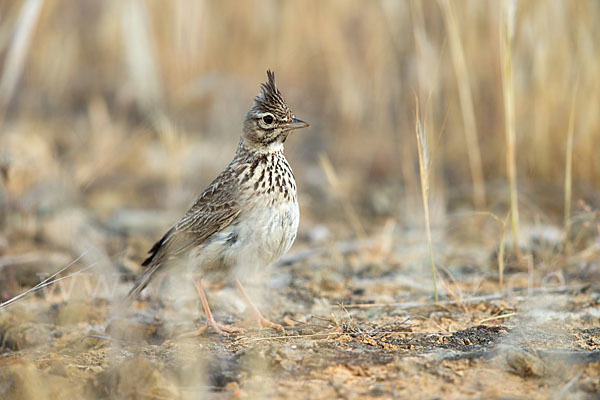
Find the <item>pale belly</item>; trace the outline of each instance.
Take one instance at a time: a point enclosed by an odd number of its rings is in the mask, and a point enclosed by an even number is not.
[[[273,207],[262,206],[255,206],[239,216],[230,226],[212,236],[193,253],[195,259],[192,261],[198,274],[209,279],[221,280],[232,277],[243,280],[250,278],[261,270],[271,265],[287,252],[296,238],[299,220],[299,209],[296,201],[288,201]]]

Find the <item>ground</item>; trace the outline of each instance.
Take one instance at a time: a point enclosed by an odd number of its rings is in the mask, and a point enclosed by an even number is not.
[[[519,263],[509,264],[505,273],[505,296],[499,296],[497,274],[472,264],[440,269],[441,297],[436,305],[429,286],[430,275],[402,262],[401,245],[382,246],[389,238],[377,235],[370,240],[297,249],[273,269],[263,284],[263,313],[285,326],[285,332],[257,328],[253,321],[244,321],[244,309],[230,300],[239,297],[230,286],[209,288],[209,298],[218,320],[246,327],[244,333],[222,336],[210,330],[198,336],[194,332],[205,323],[198,298],[184,301],[147,294],[123,311],[107,298],[75,297],[66,301],[60,292],[43,292],[3,309],[0,315],[1,359],[0,398],[112,398],[321,398],[596,398],[600,390],[600,290],[597,266],[581,261],[560,269],[560,275],[528,270]],[[393,229],[385,232],[406,247],[410,232]],[[122,279],[116,287],[122,294],[132,283]]]
[[[597,1],[284,1],[60,1],[0,0],[0,400],[69,398],[186,399],[408,398],[597,399],[600,395],[600,156],[600,8]],[[210,330],[195,336],[206,320],[190,277],[169,270],[132,304],[122,303],[153,243],[183,215],[201,192],[230,161],[238,143],[245,116],[269,69],[275,71],[277,85],[296,117],[311,124],[287,138],[285,154],[295,172],[301,213],[298,236],[288,256],[246,288],[267,318],[284,326],[285,332],[259,328],[247,317],[244,303],[230,282],[212,282],[206,293],[218,322],[244,326],[245,332],[224,337]]]

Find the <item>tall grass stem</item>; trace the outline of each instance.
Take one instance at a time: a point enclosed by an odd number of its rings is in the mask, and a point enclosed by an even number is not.
[[[434,259],[432,239],[430,223],[429,202],[429,197],[430,163],[429,150],[426,137],[421,122],[421,117],[419,111],[418,100],[417,98],[416,103],[415,130],[417,141],[421,188],[423,202],[425,222],[426,231],[431,268],[435,303],[438,304],[437,276],[435,263]]]
[[[572,169],[573,147],[573,142],[575,119],[575,113],[576,97],[578,86],[578,81],[573,89],[568,126],[566,151],[565,158],[565,171],[564,194],[564,244],[565,252],[568,253],[569,249],[569,237],[572,200]]]
[[[459,28],[455,14],[451,4],[448,0],[439,0],[446,23],[453,63],[455,72],[464,127],[464,132],[467,145],[466,147],[473,188],[473,200],[475,207],[479,210],[484,210],[486,203],[486,195],[480,147],[477,131],[474,107],[469,73],[466,62],[463,45],[460,36]]]
[[[519,214],[517,180],[516,150],[515,111],[515,99],[513,82],[512,57],[512,41],[514,36],[515,14],[516,4],[513,0],[500,2],[502,9],[502,17],[500,23],[501,56],[502,64],[502,83],[504,102],[504,111],[506,143],[507,148],[506,153],[506,165],[509,184],[510,198],[511,229],[513,237],[515,255],[520,259],[521,258],[519,236]]]

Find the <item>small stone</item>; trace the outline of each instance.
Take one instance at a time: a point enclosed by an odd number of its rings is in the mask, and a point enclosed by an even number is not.
[[[0,326],[0,336],[2,339],[3,347],[13,350],[21,350],[38,346],[40,345],[52,343],[53,339],[52,331],[52,327],[47,324],[31,322],[26,322],[21,324],[9,327],[4,331]]]
[[[148,341],[149,338],[156,333],[156,328],[152,325],[148,325],[124,319],[114,319],[108,324],[107,331],[113,338],[130,342],[141,342]]]
[[[0,394],[0,398],[5,399],[21,399],[25,400],[42,399],[76,398],[74,394],[69,380],[63,377],[42,372],[30,364],[18,364],[0,369],[0,382],[2,382],[2,386]]]
[[[370,386],[369,389],[370,394],[374,396],[382,396],[388,393],[388,390],[385,384],[381,383],[377,383]]]
[[[544,375],[545,369],[543,361],[534,355],[522,350],[511,350],[506,353],[506,360],[510,371],[525,378],[530,377],[541,377]]]
[[[143,393],[145,398],[176,398],[180,397],[177,387],[166,378],[149,360],[142,358],[135,358],[126,361],[98,375],[90,387],[91,393],[100,394],[109,398],[121,398],[127,394]]]

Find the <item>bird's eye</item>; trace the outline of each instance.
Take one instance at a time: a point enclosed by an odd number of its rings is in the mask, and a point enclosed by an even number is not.
[[[262,119],[265,124],[270,125],[272,122],[273,124],[273,116],[269,115],[264,115]]]

